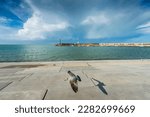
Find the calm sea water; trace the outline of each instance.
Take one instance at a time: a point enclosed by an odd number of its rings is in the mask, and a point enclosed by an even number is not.
[[[0,45],[0,62],[22,61],[56,61],[75,60],[115,60],[134,59],[150,59],[150,47],[59,47],[47,45]]]

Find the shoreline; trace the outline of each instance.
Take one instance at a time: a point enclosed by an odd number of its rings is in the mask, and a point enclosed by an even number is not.
[[[45,63],[58,62],[94,62],[107,61],[150,61],[150,59],[145,59],[141,58],[143,59],[109,59],[105,60],[107,59],[97,60],[65,60],[61,61],[63,60],[53,61],[7,61],[1,62],[0,60],[0,64],[3,63]]]

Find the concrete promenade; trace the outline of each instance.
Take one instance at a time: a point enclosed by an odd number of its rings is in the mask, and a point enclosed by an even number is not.
[[[8,100],[12,99],[19,100],[52,100],[56,99],[63,100],[82,100],[86,99],[93,100],[91,99],[98,100],[121,100],[119,99],[128,100],[128,99],[135,100],[141,99],[145,100],[150,99],[150,60],[103,60],[99,61],[71,61],[49,62],[20,62],[0,63],[0,100]],[[75,74],[80,76],[82,80],[81,82],[78,82],[78,91],[76,94],[72,89],[70,85],[68,80],[66,80],[69,76],[67,72],[69,70]]]

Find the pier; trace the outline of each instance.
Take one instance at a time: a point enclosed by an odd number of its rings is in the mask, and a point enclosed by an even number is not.
[[[87,47],[92,46],[113,46],[128,47],[150,47],[150,43],[58,43],[60,44],[55,44],[55,46],[77,46],[78,47],[83,46]]]

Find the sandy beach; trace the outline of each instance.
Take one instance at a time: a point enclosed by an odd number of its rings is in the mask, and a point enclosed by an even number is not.
[[[83,100],[87,99],[92,100],[129,100],[127,99],[134,100],[142,99],[145,100],[150,99],[150,60],[103,60],[99,61],[63,61],[55,62],[57,61],[51,62],[20,62],[0,63],[0,100],[11,100],[9,99],[17,100],[52,100],[56,99],[63,100]],[[76,75],[80,76],[82,81],[78,83],[78,91],[76,94],[72,89],[67,79],[69,76],[67,72],[68,70],[72,71]]]

